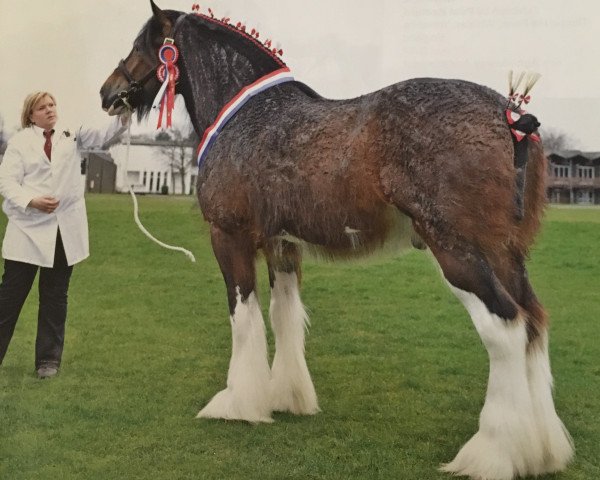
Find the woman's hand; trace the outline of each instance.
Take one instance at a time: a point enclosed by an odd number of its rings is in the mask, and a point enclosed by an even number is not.
[[[43,212],[47,213],[51,213],[55,211],[59,204],[59,201],[55,198],[51,196],[41,196],[33,198],[29,203],[28,206],[29,207],[35,208]]]

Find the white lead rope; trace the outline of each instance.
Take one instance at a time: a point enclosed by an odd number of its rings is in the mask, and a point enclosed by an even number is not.
[[[144,235],[162,247],[170,250],[179,251],[185,254],[191,262],[196,262],[194,255],[188,250],[184,248],[166,244],[156,238],[144,227],[139,218],[138,211],[138,203],[134,192],[128,180],[128,173],[127,169],[129,160],[129,155],[131,139],[131,126],[132,120],[130,115],[128,121],[126,150],[125,173],[126,179],[128,186],[129,192],[132,198],[134,206],[134,216],[135,222]]]

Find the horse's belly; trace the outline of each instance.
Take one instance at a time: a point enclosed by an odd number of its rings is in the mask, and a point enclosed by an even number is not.
[[[353,211],[342,208],[337,212],[323,211],[309,219],[296,218],[284,223],[282,228],[274,236],[279,239],[300,244],[305,252],[312,256],[331,258],[353,258],[365,256],[377,251],[384,251],[388,253],[398,253],[410,247],[411,236],[413,232],[411,220],[392,206],[385,205],[373,211]]]

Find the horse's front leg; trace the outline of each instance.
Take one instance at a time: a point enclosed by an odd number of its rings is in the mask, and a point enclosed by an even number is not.
[[[256,281],[255,262],[256,248],[251,238],[246,232],[228,233],[213,225],[211,229],[212,245],[226,284],[232,332],[232,351],[227,380],[227,388],[216,394],[206,407],[199,412],[198,417],[243,420],[251,422],[271,422],[271,404],[269,396],[270,373],[264,323],[256,291]]]
[[[301,272],[299,247],[291,243],[282,240],[276,247],[266,251],[269,270],[269,278],[271,289],[270,318],[273,331],[275,336],[276,348],[272,366],[272,405],[274,411],[288,411],[295,414],[314,414],[319,412],[317,397],[305,358],[304,341],[308,318],[300,297],[299,287]]]

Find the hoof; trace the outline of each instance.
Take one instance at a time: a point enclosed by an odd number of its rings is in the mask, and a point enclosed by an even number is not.
[[[560,419],[555,414],[554,421],[548,423],[544,445],[544,465],[539,474],[548,474],[558,472],[564,470],[573,458],[575,452],[572,438]]]
[[[320,411],[315,390],[311,382],[302,389],[276,380],[272,380],[271,385],[271,403],[273,411],[282,412],[288,412],[298,415],[313,415],[319,413]]]
[[[480,480],[512,480],[515,476],[515,468],[509,454],[503,452],[495,442],[478,432],[464,445],[453,461],[440,467],[441,471],[461,476],[467,476],[473,479]]]
[[[225,389],[215,395],[211,401],[199,412],[196,418],[211,418],[246,421],[252,423],[272,423],[271,413],[271,409],[257,404],[252,405],[244,398],[236,397],[232,389]],[[265,398],[263,405],[267,403]]]

